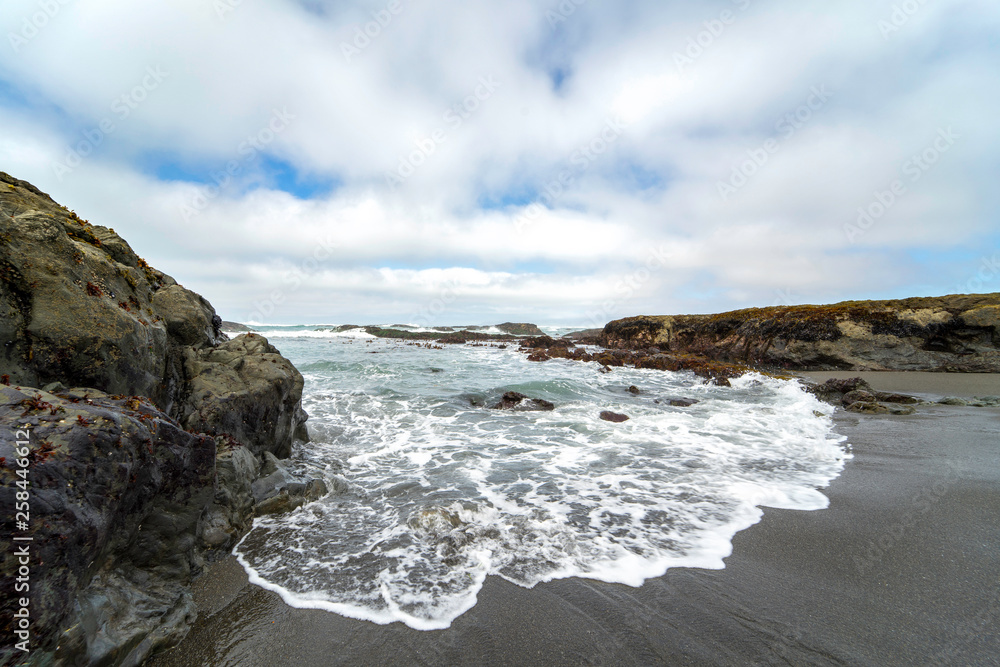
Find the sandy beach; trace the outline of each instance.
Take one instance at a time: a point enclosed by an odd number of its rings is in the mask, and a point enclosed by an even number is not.
[[[289,608],[278,596],[250,584],[233,557],[212,565],[194,585],[200,618],[184,643],[145,662],[150,667],[205,665],[728,665],[732,664],[907,665],[927,664],[996,665],[1000,640],[1000,409],[923,405],[911,416],[863,416],[838,411],[835,428],[847,437],[855,457],[824,493],[831,499],[829,509],[811,512],[765,509],[761,522],[737,535],[724,570],[675,569],[637,588],[578,579],[558,580],[529,590],[490,576],[480,594],[478,604],[446,630],[423,633],[398,624],[379,626],[320,611]],[[1000,376],[917,373],[847,373],[864,376],[877,390],[910,392],[925,398],[1000,394]],[[840,374],[808,373],[816,381]]]

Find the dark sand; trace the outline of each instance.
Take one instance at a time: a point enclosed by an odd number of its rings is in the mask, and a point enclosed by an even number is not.
[[[838,412],[837,428],[853,446],[854,458],[826,491],[831,507],[813,512],[766,509],[762,522],[738,534],[724,570],[676,569],[637,588],[578,579],[561,580],[526,590],[494,577],[488,578],[476,606],[444,631],[418,632],[399,624],[379,626],[320,611],[289,608],[275,595],[250,584],[232,557],[212,567],[195,585],[200,618],[183,644],[147,662],[150,667],[209,665],[650,665],[843,664],[856,665],[1000,665],[1000,409],[928,405],[911,416],[865,416]],[[878,374],[868,380],[879,390],[909,391],[927,396],[1000,394],[999,376],[933,376],[949,385],[926,385],[923,374]]]

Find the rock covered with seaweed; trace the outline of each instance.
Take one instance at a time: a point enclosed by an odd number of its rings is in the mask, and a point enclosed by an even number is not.
[[[256,509],[251,487],[266,455],[288,457],[294,439],[306,439],[302,375],[263,338],[251,333],[229,341],[211,304],[142,260],[115,231],[84,221],[32,185],[0,172],[0,391],[0,477],[0,501],[13,508],[14,426],[30,425],[33,508],[30,529],[41,558],[31,592],[34,615],[33,657],[40,660],[135,665],[151,652],[182,637],[194,613],[186,585],[214,550],[227,550],[248,530]],[[15,598],[5,589],[4,605]]]
[[[791,306],[748,309],[713,315],[641,316],[608,322],[601,335],[601,343],[610,348],[638,350],[654,347],[664,352],[695,355],[710,360],[773,369],[806,370],[908,370],[960,372],[1000,372],[1000,293],[875,301],[855,301],[826,306]]]

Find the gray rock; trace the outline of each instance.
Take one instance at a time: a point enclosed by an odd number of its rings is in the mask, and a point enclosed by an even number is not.
[[[305,504],[306,500],[303,495],[295,496],[290,495],[287,491],[282,491],[281,493],[266,500],[260,503],[256,507],[256,512],[257,516],[262,516],[286,513],[290,512]]]
[[[676,407],[690,407],[700,402],[696,399],[682,398],[669,399],[669,405]]]
[[[937,402],[942,405],[961,406],[968,406],[969,402],[964,399],[956,397],[947,397]]]
[[[498,403],[491,407],[492,409],[518,411],[550,411],[555,409],[554,404],[543,399],[532,398],[517,392],[506,392]]]
[[[278,494],[282,491],[287,489],[289,485],[298,480],[295,477],[283,468],[279,468],[272,473],[253,482],[251,487],[253,496],[256,502],[259,503]]]
[[[245,334],[212,348],[197,350],[190,348],[185,351],[184,368],[189,381],[189,393],[180,408],[179,420],[190,430],[214,433],[227,433],[259,455],[269,451],[279,458],[290,457],[293,440],[302,439],[302,426],[307,417],[301,406],[303,378],[296,368],[262,337],[256,334]]]
[[[31,424],[32,521],[30,533],[35,561],[45,563],[45,574],[33,588],[33,657],[43,664],[59,653],[59,663],[73,664],[82,655],[87,664],[116,664],[137,650],[136,659],[183,636],[194,611],[185,588],[199,565],[198,531],[201,517],[216,495],[216,443],[211,437],[187,433],[177,422],[145,401],[94,394],[90,398],[60,397],[38,390],[0,386],[0,423]],[[16,430],[0,429],[0,454],[9,473],[14,463]],[[13,507],[15,486],[0,486],[0,503]],[[0,600],[0,614],[12,613],[10,598]],[[11,655],[0,647],[0,663],[6,664]]]
[[[319,479],[311,479],[307,484],[304,495],[307,501],[311,502],[322,498],[329,494],[329,490],[325,482]]]
[[[17,402],[30,400],[51,406],[37,413],[39,441],[52,444],[32,471],[48,484],[32,513],[47,520],[39,534],[46,576],[33,619],[34,656],[41,663],[138,664],[153,650],[182,637],[192,614],[187,582],[208,556],[231,547],[250,527],[256,505],[252,488],[261,455],[289,456],[293,440],[309,439],[301,403],[302,379],[294,367],[260,336],[243,336],[231,342],[221,331],[221,320],[206,300],[142,261],[114,231],[84,221],[33,186],[0,172],[0,342],[0,377],[22,387],[45,386],[60,397],[33,389],[31,398],[2,385],[4,418],[23,413]],[[5,430],[0,430],[0,455],[12,461],[4,444]],[[11,598],[0,601],[0,613],[6,614]],[[11,657],[0,647],[0,664]]]
[[[873,392],[859,389],[847,393],[843,396],[842,403],[846,407],[858,402],[869,403],[877,402],[877,397]]]
[[[274,454],[266,450],[263,455],[263,467],[261,471],[261,476],[266,476],[275,472],[279,469],[283,469],[285,466]]]
[[[849,411],[864,414],[888,414],[889,410],[887,407],[876,402],[857,401],[845,407]]]

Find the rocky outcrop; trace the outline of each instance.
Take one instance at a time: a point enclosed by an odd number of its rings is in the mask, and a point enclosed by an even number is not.
[[[228,549],[248,531],[258,506],[252,487],[266,456],[288,457],[295,439],[306,440],[305,414],[301,407],[302,377],[263,337],[250,333],[229,341],[210,302],[148,265],[112,230],[88,223],[31,185],[0,172],[0,379],[2,424],[9,427],[27,420],[32,424],[32,469],[35,498],[31,526],[44,550],[32,604],[39,615],[32,644],[36,660],[93,664],[137,664],[154,649],[182,637],[194,613],[186,586],[206,558]],[[3,495],[14,489],[13,429],[0,429],[0,473]],[[11,594],[0,603],[3,618],[10,619]],[[10,657],[2,648],[0,663]]]
[[[537,325],[529,323],[512,323],[508,322],[496,325],[496,328],[505,333],[517,336],[541,336],[545,334]]]
[[[535,362],[543,362],[555,359],[567,359],[575,361],[596,362],[600,367],[601,372],[607,372],[616,367],[631,366],[637,368],[677,371],[690,371],[712,383],[722,386],[730,386],[729,378],[740,376],[753,369],[743,364],[735,364],[716,361],[701,356],[686,354],[665,354],[657,348],[649,348],[636,350],[622,349],[606,349],[590,351],[583,347],[576,347],[573,342],[565,338],[553,339],[547,336],[523,339],[521,350],[528,355],[527,360]]]
[[[748,309],[715,315],[643,316],[614,321],[605,326],[601,341],[606,347],[634,350],[655,347],[664,352],[694,355],[716,361],[776,369],[813,370],[917,370],[971,372],[1000,372],[1000,293],[882,301],[846,302],[830,306],[796,306]]]

